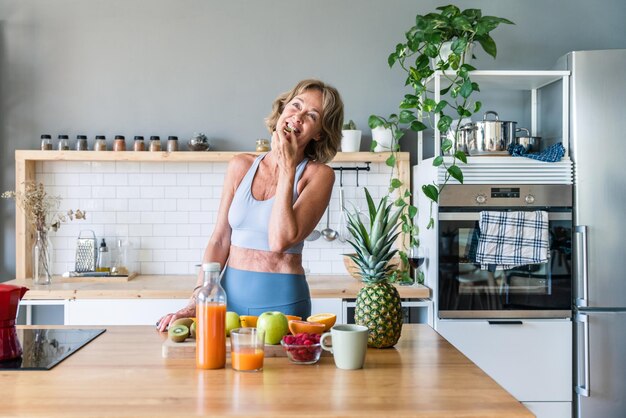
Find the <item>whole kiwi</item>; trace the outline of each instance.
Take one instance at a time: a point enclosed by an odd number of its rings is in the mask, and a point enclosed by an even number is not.
[[[183,342],[189,335],[189,329],[187,326],[183,325],[174,325],[176,326],[171,326],[169,329],[168,334],[171,340],[175,342]]]
[[[171,326],[182,325],[187,326],[185,327],[190,328],[192,324],[195,321],[191,318],[179,318],[172,323]]]
[[[196,322],[194,321],[191,326],[190,329],[190,337],[194,339],[196,338]]]

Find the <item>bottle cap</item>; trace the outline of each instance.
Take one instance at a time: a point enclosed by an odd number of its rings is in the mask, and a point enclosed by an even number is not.
[[[139,140],[143,141],[144,139],[144,137],[142,136],[134,136],[134,140]]]
[[[58,139],[68,139],[68,135],[58,135]]]
[[[176,136],[168,136],[168,140],[178,140],[178,137]]]
[[[105,139],[105,136],[103,135],[98,135],[94,138],[99,139]]]
[[[47,134],[42,134],[41,137],[41,139],[50,139],[51,137],[51,135]]]
[[[87,136],[85,135],[77,135],[77,139],[87,139]]]
[[[116,134],[115,139],[124,139],[126,138],[122,135],[117,135]]]
[[[211,262],[209,263],[203,263],[202,265],[203,271],[208,272],[219,272],[220,270],[220,263],[215,262]]]
[[[160,137],[158,136],[150,136],[150,140],[160,140]]]

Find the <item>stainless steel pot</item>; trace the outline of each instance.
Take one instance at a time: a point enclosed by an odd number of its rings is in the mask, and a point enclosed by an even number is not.
[[[541,137],[535,136],[531,136],[529,130],[526,128],[517,128],[516,132],[526,131],[524,136],[516,136],[515,143],[524,146],[526,152],[541,152]]]
[[[460,128],[460,132],[456,149],[464,150],[469,155],[508,155],[508,149],[509,145],[515,142],[516,122],[512,121],[500,121],[498,114],[494,111],[488,111],[484,113],[483,120],[464,125]],[[487,115],[493,115],[496,120],[488,120]]]

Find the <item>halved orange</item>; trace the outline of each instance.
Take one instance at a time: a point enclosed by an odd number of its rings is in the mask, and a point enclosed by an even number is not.
[[[302,317],[293,315],[285,315],[289,322],[289,320],[302,320]]]
[[[325,331],[329,331],[331,327],[335,324],[336,320],[336,315],[331,313],[320,313],[311,316],[307,318],[307,321],[313,323],[319,323],[325,325]]]
[[[251,327],[255,328],[257,325],[258,316],[246,315],[242,315],[238,318],[240,318],[241,326],[244,327]]]
[[[308,321],[294,320],[289,320],[288,325],[289,329],[293,335],[301,333],[321,334],[324,332],[325,328],[324,324],[307,322]]]

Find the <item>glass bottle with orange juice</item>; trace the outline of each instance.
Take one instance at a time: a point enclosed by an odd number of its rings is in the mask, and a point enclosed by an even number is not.
[[[198,294],[196,308],[196,364],[199,369],[217,369],[225,367],[226,355],[226,334],[225,330],[226,312],[226,294],[220,283],[220,263],[206,263],[202,265],[204,276],[203,286]]]

